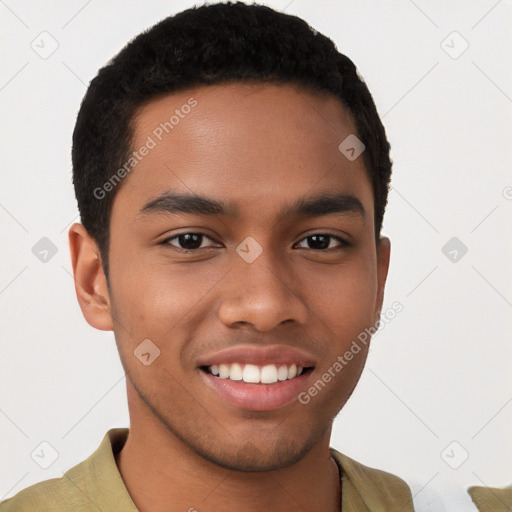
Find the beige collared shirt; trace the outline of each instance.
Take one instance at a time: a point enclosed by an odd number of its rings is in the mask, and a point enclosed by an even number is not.
[[[114,456],[123,446],[130,431],[126,428],[114,428],[107,432],[97,450],[84,461],[71,468],[61,477],[37,483],[21,491],[13,497],[0,503],[0,512],[99,512],[139,512],[125,486],[117,467]],[[331,454],[340,468],[342,488],[342,512],[414,512],[410,490],[407,484],[398,477],[382,471],[364,466],[331,448]]]

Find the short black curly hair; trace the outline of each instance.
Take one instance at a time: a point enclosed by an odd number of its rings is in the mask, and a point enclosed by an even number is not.
[[[350,112],[355,122],[358,137],[365,145],[364,162],[372,183],[375,211],[375,239],[379,238],[388,195],[392,164],[389,155],[390,146],[370,92],[350,59],[339,52],[331,40],[313,29],[302,18],[278,12],[264,5],[228,2],[204,5],[188,9],[165,19],[136,37],[102,68],[91,82],[81,104],[74,131],[72,148],[73,182],[82,224],[98,245],[108,283],[109,221],[115,194],[122,184],[100,198],[93,192],[104,185],[129,157],[134,131],[134,116],[137,108],[158,96],[200,85],[247,81],[296,84],[317,91],[327,91],[335,95]]]

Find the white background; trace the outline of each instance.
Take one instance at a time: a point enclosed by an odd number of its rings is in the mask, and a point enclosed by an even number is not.
[[[394,171],[383,233],[392,239],[392,258],[383,311],[399,300],[404,310],[375,337],[366,368],[352,398],[336,420],[331,445],[362,463],[400,475],[411,486],[417,511],[476,511],[464,489],[471,485],[505,486],[512,483],[512,386],[510,329],[512,314],[511,171],[512,86],[510,61],[512,8],[511,0],[467,1],[340,1],[274,0],[267,4],[300,16],[335,41],[340,51],[353,59],[372,92],[391,142]],[[70,163],[71,135],[81,99],[94,75],[128,40],[166,16],[193,5],[191,1],[21,1],[0,1],[0,142],[1,146],[0,231],[1,242],[0,305],[2,332],[0,364],[0,500],[36,482],[57,476],[92,454],[109,428],[129,425],[123,369],[117,355],[113,334],[94,330],[83,319],[75,297],[66,230],[77,217]],[[51,444],[60,455],[48,469],[41,469],[30,456],[43,440]],[[59,43],[57,51],[44,60],[30,46],[44,30]],[[46,236],[57,246],[57,254],[44,264],[32,252],[33,245]],[[469,252],[453,263],[441,250],[454,235],[467,246]],[[455,466],[469,453],[469,457],[457,470],[450,467],[440,454],[454,441],[444,458]]]

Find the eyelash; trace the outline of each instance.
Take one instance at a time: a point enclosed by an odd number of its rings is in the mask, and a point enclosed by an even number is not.
[[[174,246],[169,243],[170,241],[178,238],[184,235],[198,235],[211,240],[214,241],[213,239],[204,233],[198,232],[184,232],[165,239],[159,244],[174,250],[184,253],[191,253],[200,251],[202,249],[209,249],[207,248],[185,249]],[[313,249],[305,248],[312,251],[317,252],[329,252],[333,250],[340,249],[350,246],[350,243],[336,235],[329,233],[319,232],[308,235],[302,239],[297,243],[299,243],[305,240],[310,237],[322,235],[334,239],[341,244],[339,247],[324,249]]]

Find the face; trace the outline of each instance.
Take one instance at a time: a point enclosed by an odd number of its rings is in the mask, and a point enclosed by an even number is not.
[[[111,320],[123,365],[128,375],[130,414],[151,414],[167,432],[197,454],[224,467],[241,470],[268,470],[287,466],[301,459],[311,448],[330,437],[331,423],[354,389],[366,359],[367,345],[337,372],[332,368],[361,332],[375,324],[380,311],[389,258],[388,239],[375,243],[372,187],[361,156],[351,162],[338,149],[339,143],[356,130],[350,115],[335,97],[284,85],[236,84],[194,88],[160,98],[141,107],[136,115],[133,148],[150,147],[119,187],[114,201],[110,224],[110,292],[106,297],[105,313]],[[317,383],[317,392],[307,392]]]

